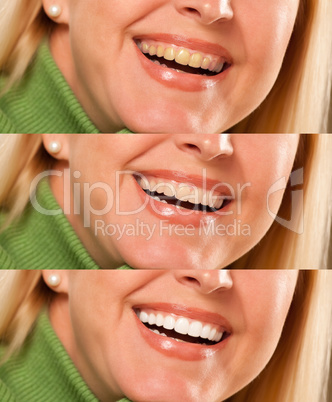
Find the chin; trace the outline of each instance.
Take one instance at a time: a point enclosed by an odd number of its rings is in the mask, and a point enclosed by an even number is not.
[[[216,118],[211,117],[207,119],[208,112],[199,118],[202,114],[201,110],[193,111],[186,111],[176,103],[176,107],[170,106],[167,103],[156,110],[152,108],[148,111],[145,110],[134,114],[124,119],[125,125],[129,130],[135,133],[165,133],[169,134],[174,133],[181,133],[186,134],[188,133],[199,134],[203,132],[216,133],[220,133],[230,127],[220,123],[221,122],[216,122]],[[218,113],[218,119],[220,119],[220,115]]]
[[[229,260],[227,256],[220,257],[218,252],[218,256],[206,255],[196,246],[196,251],[192,251],[192,246],[180,245],[170,241],[170,245],[161,244],[145,246],[147,244],[139,245],[129,245],[126,252],[122,253],[123,260],[131,267],[137,269],[210,269],[221,269],[227,267],[232,261]],[[135,250],[131,253],[128,253],[128,250]]]
[[[157,378],[153,377],[141,381],[141,385],[136,384],[135,389],[126,391],[126,397],[137,402],[155,401],[162,402],[177,402],[181,401],[196,402],[208,401],[211,402],[221,402],[224,398],[212,394],[213,392],[207,391],[206,387],[200,386],[195,382],[188,381],[183,379],[175,378],[165,373],[162,377],[162,381],[160,381],[161,377]]]

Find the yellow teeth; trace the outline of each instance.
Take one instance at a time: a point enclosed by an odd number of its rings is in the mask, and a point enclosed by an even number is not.
[[[167,60],[171,61],[175,59],[175,50],[173,48],[170,47],[166,49],[165,48],[164,55],[160,57],[164,57]]]
[[[200,68],[202,64],[203,58],[203,56],[199,53],[194,53],[191,57],[189,62],[189,66],[192,67],[196,68]]]
[[[190,61],[190,56],[191,58],[189,51],[188,51],[184,49],[180,49],[177,53],[175,59],[176,62],[182,65],[188,65]]]
[[[174,61],[179,64],[185,66],[189,66],[193,68],[199,68],[213,72],[217,73],[221,72],[226,61],[217,56],[210,55],[206,55],[199,52],[194,52],[188,49],[183,48],[179,48],[171,45],[165,45],[161,44],[149,43],[143,41],[138,43],[138,46],[142,52],[151,56],[156,56],[160,58],[163,58],[169,61]]]

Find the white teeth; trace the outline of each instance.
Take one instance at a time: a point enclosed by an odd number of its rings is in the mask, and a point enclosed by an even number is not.
[[[203,326],[201,322],[195,321],[191,323],[189,328],[188,335],[192,336],[193,337],[199,337],[202,331]],[[216,329],[215,330],[216,332]]]
[[[161,333],[157,330],[155,330],[151,331],[159,335],[161,335],[166,337],[168,336],[164,333]]]
[[[211,342],[216,335],[216,331],[217,332],[216,328],[213,328],[210,333],[210,334],[208,338]]]
[[[203,326],[202,331],[200,336],[203,338],[208,339],[209,336],[211,331],[211,327],[208,323],[207,325]]]
[[[199,68],[213,72],[220,73],[224,67],[225,61],[222,57],[210,54],[206,54],[188,49],[182,48],[174,45],[157,43],[159,44],[146,41],[140,42],[138,40],[137,45],[144,54],[147,54],[168,60],[173,61],[183,66],[189,66],[193,68]],[[152,60],[158,65],[165,67],[168,67],[164,64],[161,64],[158,60]],[[174,70],[182,73],[184,72],[181,70]]]
[[[143,311],[141,311],[139,316],[140,320],[144,323],[147,323],[149,319],[149,315]]]
[[[164,317],[159,313],[157,315],[156,321],[156,325],[159,327],[163,325],[164,321]]]
[[[185,317],[180,317],[158,313],[149,313],[145,311],[138,311],[137,314],[138,318],[144,323],[146,323],[167,329],[168,330],[173,330],[178,333],[184,335],[188,335],[195,338],[201,337],[201,338],[216,342],[219,342],[222,338],[223,332],[219,330],[215,327],[210,324],[205,324],[199,321],[195,320],[191,320]],[[159,330],[152,330],[157,334],[163,335]]]
[[[168,315],[164,320],[164,322],[162,326],[166,329],[171,330],[173,330],[175,326],[175,319],[171,316]]]
[[[175,331],[178,333],[183,334],[188,334],[189,328],[189,320],[183,317],[184,318],[179,318],[176,323],[175,327]]]
[[[155,178],[147,180],[146,178],[137,178],[138,184],[145,190],[159,194],[163,194],[169,197],[176,197],[179,201],[188,202],[195,205],[201,204],[201,205],[210,207],[212,209],[220,209],[225,201],[225,196],[217,195],[211,190],[204,190],[193,185],[160,179]],[[155,200],[167,203],[166,201],[162,199],[164,197],[152,196]]]
[[[149,317],[149,322],[148,320],[149,325],[154,325],[156,322],[156,316],[154,314],[150,314]]]

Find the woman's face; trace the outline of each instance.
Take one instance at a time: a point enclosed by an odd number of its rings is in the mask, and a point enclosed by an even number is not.
[[[53,192],[88,251],[102,268],[116,268],[126,263],[135,268],[189,269],[196,268],[210,269],[224,268],[246,253],[260,241],[274,221],[273,213],[277,214],[285,191],[274,187],[283,177],[286,183],[290,174],[298,145],[299,135],[295,134],[93,134],[54,135],[49,134],[44,136],[46,148],[53,138],[62,143],[62,151],[56,156],[63,160],[55,168],[60,170],[69,166],[72,172],[50,177]]]
[[[275,351],[292,299],[297,278],[297,271],[280,270],[226,271],[197,271],[128,271],[59,271],[62,282],[55,290],[60,293],[54,300],[50,310],[50,318],[56,332],[86,382],[99,399],[105,401],[116,401],[125,396],[134,401],[221,401],[231,396],[253,380],[263,369]]]
[[[256,109],[269,93],[278,75],[297,15],[299,0],[184,0],[130,0],[126,1],[106,0],[60,0],[63,12],[55,21],[59,23],[51,39],[51,49],[56,61],[87,113],[102,132],[115,132],[127,126],[132,132],[155,133],[175,132],[192,133],[208,132],[213,133],[225,131]],[[46,10],[50,1],[44,0]]]

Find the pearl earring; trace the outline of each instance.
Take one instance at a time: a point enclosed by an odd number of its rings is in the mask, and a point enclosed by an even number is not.
[[[57,141],[53,141],[49,144],[48,148],[49,152],[53,154],[56,154],[60,152],[62,148],[61,143]]]
[[[47,278],[47,282],[49,286],[56,287],[60,284],[61,280],[60,276],[57,274],[52,274]]]
[[[61,7],[58,5],[54,4],[49,7],[48,12],[49,16],[55,18],[59,17],[62,11]]]

